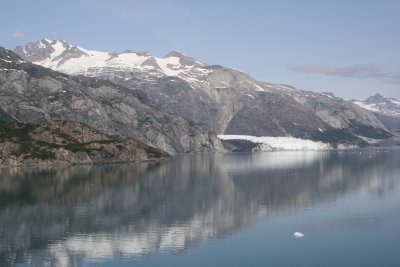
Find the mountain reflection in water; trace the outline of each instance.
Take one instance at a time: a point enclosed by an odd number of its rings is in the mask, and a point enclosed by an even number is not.
[[[290,213],[317,203],[333,201],[351,191],[367,189],[374,194],[385,195],[398,185],[400,155],[399,151],[365,150],[361,153],[357,151],[341,151],[276,152],[256,153],[181,155],[169,161],[120,165],[86,166],[34,169],[0,169],[0,266],[11,266],[23,262],[36,266],[78,266],[87,261],[100,261],[120,257],[134,258],[145,254],[163,251],[180,251],[209,239],[232,234],[255,223],[262,217]]]

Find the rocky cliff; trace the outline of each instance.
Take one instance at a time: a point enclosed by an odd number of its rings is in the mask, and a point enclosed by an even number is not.
[[[83,164],[104,163],[127,162],[148,160],[165,158],[170,156],[166,152],[146,145],[132,138],[123,139],[117,136],[113,136],[100,133],[92,128],[81,123],[61,121],[48,122],[43,125],[16,123],[4,122],[0,122],[0,166],[33,165],[62,164]]]

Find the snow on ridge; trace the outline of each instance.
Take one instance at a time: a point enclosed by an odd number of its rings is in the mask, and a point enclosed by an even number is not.
[[[359,101],[354,101],[353,103],[361,107],[362,108],[372,111],[377,112],[379,112],[379,109],[375,106],[377,105],[370,105],[363,103],[365,102]]]
[[[331,95],[326,93],[320,93],[320,95],[325,96],[329,98],[335,98]]]
[[[39,43],[39,48],[45,48],[46,46],[41,40]]]
[[[122,53],[118,53],[90,50],[84,48],[76,45],[72,45],[65,41],[61,40],[55,40],[43,39],[38,42],[39,49],[44,49],[49,48],[53,50],[45,59],[31,62],[35,64],[71,75],[84,75],[92,77],[97,77],[106,74],[114,72],[125,72],[129,73],[138,71],[144,73],[149,72],[153,76],[159,77],[166,76],[178,77],[196,86],[204,82],[202,77],[208,75],[213,71],[205,67],[208,65],[190,58],[187,62],[182,56],[172,54],[162,58],[139,52],[134,52],[127,50]],[[144,64],[148,59],[152,59],[150,64]],[[71,49],[71,53],[65,53]]]
[[[76,46],[81,51],[88,55],[75,58],[71,58],[61,64],[59,64],[63,59],[58,57],[64,52],[71,47],[66,47],[61,41],[53,41],[50,46],[54,49],[49,58],[39,61],[33,62],[33,63],[72,75],[87,74],[92,68],[113,68],[121,70],[146,69],[154,69],[154,67],[148,66],[144,67],[140,66],[148,59],[152,57],[149,55],[142,55],[134,52],[117,54],[113,56],[108,52],[89,50]],[[182,73],[192,70],[196,66],[183,65],[179,57],[172,56],[164,58],[153,57],[160,68],[161,72],[168,76],[175,76],[179,77]]]
[[[255,99],[255,97],[253,95],[249,94],[244,94],[247,96],[251,98]]]
[[[278,89],[282,89],[292,91],[297,91],[296,88],[293,87],[289,85],[283,84],[275,84],[275,85]]]
[[[254,90],[259,91],[263,91],[263,92],[266,90],[259,85],[249,80],[246,80],[257,89]]]
[[[157,63],[163,72],[168,76],[175,76],[180,77],[179,74],[192,69],[196,66],[192,65],[184,65],[181,63],[181,59],[178,57],[170,56],[172,57],[161,58],[155,57],[155,59]]]
[[[389,99],[387,100],[396,105],[400,105],[400,101],[395,99]]]
[[[40,65],[44,67],[50,68],[55,70],[59,70],[57,68],[57,62],[55,62],[55,59],[63,53],[66,49],[63,44],[59,41],[56,40],[51,43],[51,47],[55,50],[50,54],[50,57],[41,61],[32,62],[39,65]]]
[[[323,142],[297,138],[291,137],[268,137],[266,136],[260,137],[245,135],[218,135],[218,138],[225,140],[240,140],[249,141],[256,144],[260,144],[260,150],[323,150],[332,149],[331,145],[327,143],[323,143]]]

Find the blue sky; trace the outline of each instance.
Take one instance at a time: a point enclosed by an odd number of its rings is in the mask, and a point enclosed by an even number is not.
[[[17,45],[47,37],[51,39],[62,39],[89,49],[118,52],[127,49],[135,51],[148,51],[154,55],[161,56],[172,50],[177,50],[208,64],[218,64],[242,70],[259,80],[289,84],[302,89],[317,91],[328,91],[345,98],[364,98],[377,92],[389,97],[400,98],[400,1],[396,0],[249,0],[205,0],[201,1],[165,0],[145,0],[141,1],[129,0],[3,0],[0,33],[1,39],[0,45],[12,49]]]

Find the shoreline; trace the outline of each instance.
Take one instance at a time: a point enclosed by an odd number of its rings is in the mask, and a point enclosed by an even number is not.
[[[56,167],[63,167],[86,166],[99,166],[125,164],[150,163],[163,162],[174,159],[178,156],[187,155],[216,154],[245,154],[258,153],[291,152],[337,152],[346,151],[369,150],[381,150],[384,152],[383,150],[400,150],[400,146],[369,146],[367,147],[359,147],[341,148],[319,149],[293,149],[295,150],[285,149],[262,150],[252,151],[237,151],[215,152],[202,152],[180,153],[174,155],[170,157],[149,159],[144,160],[126,161],[95,162],[91,163],[87,162],[76,163],[44,163],[8,165],[4,165],[0,164],[0,169],[5,168],[25,168]]]

